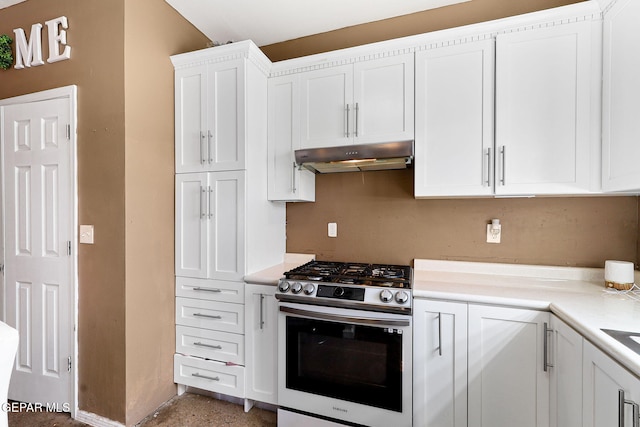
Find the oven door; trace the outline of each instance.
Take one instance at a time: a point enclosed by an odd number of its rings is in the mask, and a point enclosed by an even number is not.
[[[411,316],[291,303],[279,303],[279,375],[278,383],[279,405],[321,416],[369,426],[411,426],[412,415]]]

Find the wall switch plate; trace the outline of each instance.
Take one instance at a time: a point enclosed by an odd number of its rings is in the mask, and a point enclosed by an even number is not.
[[[486,239],[487,243],[500,243],[501,239],[501,226],[500,224],[496,225],[491,224],[487,224],[487,237]]]
[[[333,238],[337,237],[337,223],[328,223],[328,237],[333,237]]]
[[[87,244],[94,244],[94,226],[92,225],[80,225],[80,243]]]

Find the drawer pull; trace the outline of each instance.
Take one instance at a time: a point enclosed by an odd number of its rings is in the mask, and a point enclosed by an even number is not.
[[[222,316],[218,315],[210,315],[199,313],[194,313],[193,316],[197,317],[201,317],[213,319],[222,319]]]
[[[223,291],[220,289],[212,288],[214,289],[208,288],[198,287],[194,287],[193,290],[196,291],[203,291],[208,292],[219,293]]]
[[[200,342],[194,342],[194,345],[197,346],[205,347],[215,349],[222,349],[222,346],[220,345],[212,345]]]
[[[218,377],[211,377],[203,375],[200,374],[196,372],[197,373],[192,373],[191,375],[195,377],[206,379],[214,381],[220,381],[220,378]]]

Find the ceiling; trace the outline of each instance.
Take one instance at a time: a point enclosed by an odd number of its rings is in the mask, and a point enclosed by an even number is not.
[[[22,2],[26,0],[0,0],[0,9],[2,9],[13,5]]]
[[[346,27],[426,10],[472,0],[322,0],[318,1],[304,0],[165,0],[212,41],[224,44],[229,41],[238,41],[250,39],[259,46],[262,46]],[[4,2],[13,0],[0,0]]]

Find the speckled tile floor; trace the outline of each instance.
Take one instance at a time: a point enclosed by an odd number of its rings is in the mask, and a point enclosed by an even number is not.
[[[276,413],[255,407],[246,413],[241,405],[218,400],[205,396],[189,393],[172,399],[136,426],[141,427],[198,427],[202,426],[213,427],[276,427]],[[87,425],[71,419],[68,414],[60,413],[46,413],[18,412],[9,414],[9,427],[84,427]]]

